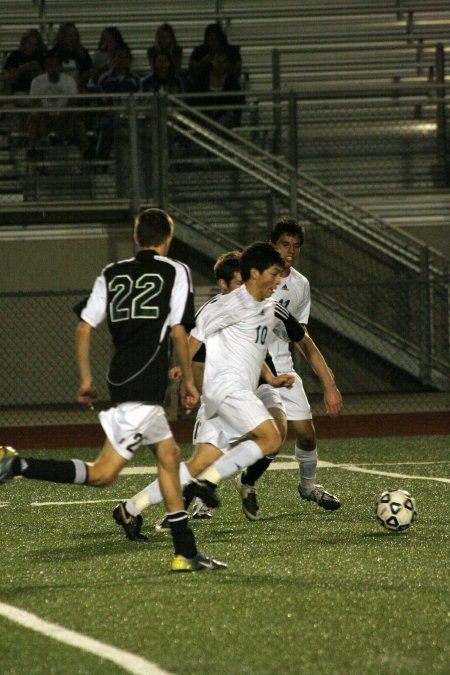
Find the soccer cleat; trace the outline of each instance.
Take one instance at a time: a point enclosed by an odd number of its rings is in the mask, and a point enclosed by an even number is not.
[[[159,531],[164,530],[170,530],[170,525],[169,520],[167,515],[165,515],[161,520],[156,523],[155,528],[155,529]]]
[[[333,511],[339,509],[341,505],[339,499],[334,495],[328,492],[320,485],[315,485],[312,489],[307,491],[299,484],[298,491],[301,498],[307,500],[315,502],[319,506],[327,510],[331,510]]]
[[[133,516],[128,513],[125,507],[125,502],[121,502],[113,509],[113,517],[117,524],[123,528],[128,539],[134,541],[143,540],[147,541],[148,537],[141,534],[141,528],[143,523],[143,519],[141,515]]]
[[[242,475],[236,477],[235,486],[241,497],[242,503],[242,510],[244,514],[249,520],[254,521],[259,519],[260,515],[259,505],[257,499],[257,491],[255,486],[244,484],[241,479]]]
[[[212,514],[209,508],[200,498],[196,498],[193,505],[192,512],[192,519],[208,519],[212,518]]]
[[[16,451],[12,447],[8,446],[0,446],[0,484],[5,483],[10,480],[14,477],[13,469],[13,465],[14,459],[19,456]]]
[[[200,480],[195,479],[186,485],[183,490],[183,496],[188,500],[197,497],[203,501],[205,505],[211,508],[215,508],[220,505],[220,501],[216,493],[217,486],[208,481],[199,479]]]
[[[172,559],[171,570],[173,572],[188,572],[225,569],[228,568],[226,564],[211,558],[209,558],[198,552],[194,558],[187,558],[181,555],[177,555]]]

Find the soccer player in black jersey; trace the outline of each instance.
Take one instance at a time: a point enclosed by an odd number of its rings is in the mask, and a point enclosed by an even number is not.
[[[173,344],[182,373],[185,393],[183,404],[191,408],[198,400],[198,393],[193,380],[186,331],[194,325],[193,289],[189,269],[185,265],[166,257],[173,237],[173,221],[166,212],[152,207],[136,218],[134,238],[140,249],[135,257],[108,265],[97,278],[89,298],[76,308],[80,320],[76,332],[76,354],[80,377],[78,400],[91,407],[96,397],[89,358],[92,329],[106,319],[114,347],[107,380],[113,406],[99,415],[106,437],[102,451],[94,462],[88,463],[81,460],[63,460],[24,458],[10,453],[0,454],[0,483],[19,475],[28,478],[63,483],[87,484],[96,487],[110,485],[141,445],[153,445],[157,461],[161,490],[166,507],[175,550],[171,571],[193,571],[227,567],[198,552],[182,497],[179,476],[179,451],[169,426],[162,406],[167,385],[169,362],[169,337]],[[121,518],[137,516],[123,512]],[[139,525],[139,517],[133,520]]]

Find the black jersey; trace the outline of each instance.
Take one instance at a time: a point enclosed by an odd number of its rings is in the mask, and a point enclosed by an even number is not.
[[[85,306],[79,313],[80,318],[94,327],[106,318],[115,350],[111,362],[108,375],[108,383],[112,402],[136,401],[162,404],[167,386],[169,363],[169,333],[172,326],[182,323],[188,331],[194,324],[193,288],[189,268],[180,262],[159,255],[153,250],[147,249],[141,251],[133,258],[108,265],[97,279]]]

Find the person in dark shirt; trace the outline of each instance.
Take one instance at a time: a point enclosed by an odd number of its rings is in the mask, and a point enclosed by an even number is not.
[[[32,79],[44,72],[45,66],[45,56],[47,51],[41,35],[37,29],[29,29],[21,37],[19,48],[11,52],[7,57],[5,62],[4,69],[6,88],[6,93],[13,95],[29,95],[31,83]]]
[[[62,483],[84,484],[97,487],[110,485],[141,445],[152,445],[155,453],[162,492],[168,513],[175,552],[171,568],[175,572],[223,568],[227,566],[199,554],[184,506],[179,479],[179,451],[169,426],[162,406],[168,381],[168,355],[169,339],[173,343],[182,371],[186,394],[182,403],[191,408],[199,399],[193,380],[186,332],[194,323],[193,287],[188,267],[167,257],[174,232],[173,221],[167,213],[151,207],[139,215],[135,224],[134,239],[140,250],[134,257],[107,265],[97,278],[89,298],[75,309],[80,318],[76,333],[76,353],[80,379],[78,401],[92,408],[96,395],[90,363],[91,330],[107,319],[114,350],[107,379],[113,406],[99,415],[106,437],[102,451],[94,462],[25,458],[9,453],[0,458],[0,484],[18,475],[27,478]]]
[[[202,77],[205,71],[208,71],[211,64],[212,58],[217,51],[228,51],[230,72],[238,79],[240,78],[242,65],[242,61],[239,47],[229,43],[227,37],[219,23],[211,23],[205,27],[203,42],[194,48],[190,56],[188,70],[188,80],[193,91],[198,87],[198,78]]]
[[[163,53],[159,53],[156,57],[152,65],[152,72],[141,80],[142,92],[155,92],[159,91],[172,94],[184,93],[185,89],[184,81],[181,76],[176,70],[175,66],[169,54]]]
[[[112,59],[113,67],[101,76],[98,81],[98,89],[101,94],[131,94],[139,92],[141,87],[140,77],[131,70],[132,58],[131,50],[126,43],[122,43],[116,50]],[[113,114],[109,111],[101,115],[98,126],[96,152],[97,158],[101,160],[107,160],[110,156],[114,141],[114,135],[115,123]],[[102,98],[102,103],[112,105],[113,99]]]
[[[197,78],[195,93],[203,92],[208,95],[204,97],[192,97],[192,104],[201,108],[206,106],[203,112],[218,123],[228,128],[239,126],[242,112],[241,107],[245,101],[245,96],[241,93],[241,87],[238,79],[234,74],[231,68],[230,54],[227,47],[214,52],[207,67],[200,72]],[[227,95],[222,95],[226,92],[231,92]]]
[[[173,27],[168,23],[163,23],[158,27],[156,31],[154,44],[148,48],[147,55],[152,70],[159,54],[168,54],[173,62],[174,68],[177,73],[180,73],[182,65],[182,47],[178,44]]]

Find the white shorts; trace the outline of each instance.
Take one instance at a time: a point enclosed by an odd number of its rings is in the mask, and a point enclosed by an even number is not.
[[[305,393],[302,380],[296,371],[289,374],[294,376],[294,383],[291,389],[285,387],[277,389],[280,395],[285,407],[287,419],[289,421],[312,419],[311,407]]]
[[[266,420],[273,420],[267,409],[258,397],[250,391],[241,391],[227,397],[220,405],[219,412],[208,419],[202,419],[197,426],[198,417],[196,423],[197,428],[194,432],[196,443],[210,443],[219,449],[224,453],[248,434],[253,429]]]
[[[130,460],[141,445],[152,445],[172,437],[172,432],[167,421],[163,407],[159,405],[151,405],[134,402],[126,402],[99,413],[99,420],[109,440],[116,451],[126,460]]]

